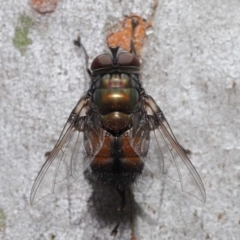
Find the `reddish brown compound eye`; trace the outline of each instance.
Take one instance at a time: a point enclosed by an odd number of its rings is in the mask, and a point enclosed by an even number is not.
[[[133,67],[140,67],[140,63],[137,57],[134,55],[128,52],[123,52],[118,55],[118,66],[124,66],[128,67],[126,66]]]
[[[92,71],[103,68],[110,67],[112,66],[112,57],[108,54],[103,54],[98,56],[93,60],[93,61],[91,65],[91,69]]]

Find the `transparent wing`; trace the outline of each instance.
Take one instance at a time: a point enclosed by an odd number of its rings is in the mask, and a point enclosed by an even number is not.
[[[140,113],[139,117],[137,112],[133,116],[133,126],[130,130],[130,143],[135,152],[136,152],[143,162],[144,163],[144,167],[142,171],[141,177],[148,177],[150,176],[156,178],[161,178],[161,177],[163,173],[163,161],[159,161],[159,156],[162,160],[163,157],[161,155],[161,149],[159,152],[159,149],[156,144],[151,144],[152,134],[153,133],[149,131],[149,126],[148,119],[142,119],[143,117]]]
[[[48,156],[37,177],[33,185],[31,192],[30,200],[31,204],[35,203],[45,196],[54,192],[54,188],[55,184],[59,183],[71,175],[72,176],[77,177],[80,169],[81,162],[83,162],[84,156],[84,142],[83,144],[84,123],[86,108],[88,100],[85,96],[84,98],[80,99],[76,106],[71,113],[57,142],[55,146],[51,152]]]
[[[181,146],[177,141],[165,117],[160,109],[151,97],[147,97],[146,104],[150,109],[146,109],[147,113],[149,117],[149,123],[151,127],[154,132],[154,136],[151,140],[155,141],[159,153],[158,156],[159,156],[158,160],[163,162],[159,164],[163,167],[163,173],[167,175],[171,178],[177,181],[180,181],[182,190],[183,191],[195,196],[202,201],[206,201],[206,195],[205,191],[204,186],[199,175],[187,156],[184,150]]]

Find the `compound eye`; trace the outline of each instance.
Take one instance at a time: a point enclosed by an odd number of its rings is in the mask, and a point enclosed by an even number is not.
[[[128,52],[123,52],[118,55],[118,66],[124,66],[129,67],[127,66],[131,67],[129,66],[136,67],[140,67],[140,63],[137,57],[134,55]]]
[[[111,67],[112,65],[112,57],[108,54],[103,54],[98,56],[92,61],[91,68],[92,71],[99,69],[107,67]]]

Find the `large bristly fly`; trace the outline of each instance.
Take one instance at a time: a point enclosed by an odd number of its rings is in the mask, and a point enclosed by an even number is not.
[[[92,62],[89,72],[91,79],[91,85],[89,90],[78,102],[72,111],[57,142],[40,171],[32,188],[31,197],[31,203],[33,204],[45,196],[54,192],[54,186],[69,176],[77,177],[87,169],[96,180],[112,186],[119,192],[121,199],[120,214],[124,210],[126,189],[147,171],[158,176],[165,174],[176,180],[180,181],[182,190],[193,195],[202,201],[206,199],[204,186],[197,172],[183,149],[176,139],[163,113],[152,97],[145,92],[140,81],[140,63],[134,51],[128,52],[124,51],[118,47],[110,48],[110,53],[99,55]],[[151,153],[149,158],[149,145],[155,145],[157,150]],[[120,220],[111,233],[115,236]],[[85,167],[81,167],[83,161]]]

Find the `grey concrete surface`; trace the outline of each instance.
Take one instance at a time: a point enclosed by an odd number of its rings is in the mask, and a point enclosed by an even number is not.
[[[84,67],[84,58],[82,52],[75,48],[72,41],[80,34],[91,59],[106,50],[105,39],[108,32],[127,14],[135,13],[148,18],[152,1],[106,1],[102,0],[94,1],[60,0],[56,11],[50,14],[40,15],[30,8],[29,1],[2,0],[0,7],[0,140],[0,239],[54,239],[58,240],[65,239],[131,239],[131,224],[127,215],[120,227],[119,234],[114,238],[110,236],[110,232],[116,222],[116,204],[118,200],[116,193],[88,181],[83,175],[75,182],[64,182],[60,191],[31,206],[29,200],[31,188],[39,170],[45,159],[44,154],[52,149],[70,112],[89,84]],[[139,197],[143,204],[136,202],[138,212],[135,223],[135,232],[138,239],[240,239],[240,84],[240,2],[236,0],[211,0],[207,1],[193,0],[168,1],[164,0],[159,2],[153,22],[153,27],[146,38],[142,55],[143,60],[142,79],[147,92],[152,95],[162,109],[180,143],[192,152],[190,158],[200,175],[206,188],[207,200],[205,205],[193,200],[191,196],[181,192],[179,184],[168,178],[150,184],[148,188],[140,189],[144,197]],[[20,52],[13,43],[16,32],[29,37],[24,40],[28,45],[24,51]],[[158,222],[150,220],[153,211],[159,214]],[[28,16],[26,27],[21,26],[21,16]],[[153,209],[154,201],[159,207]]]

